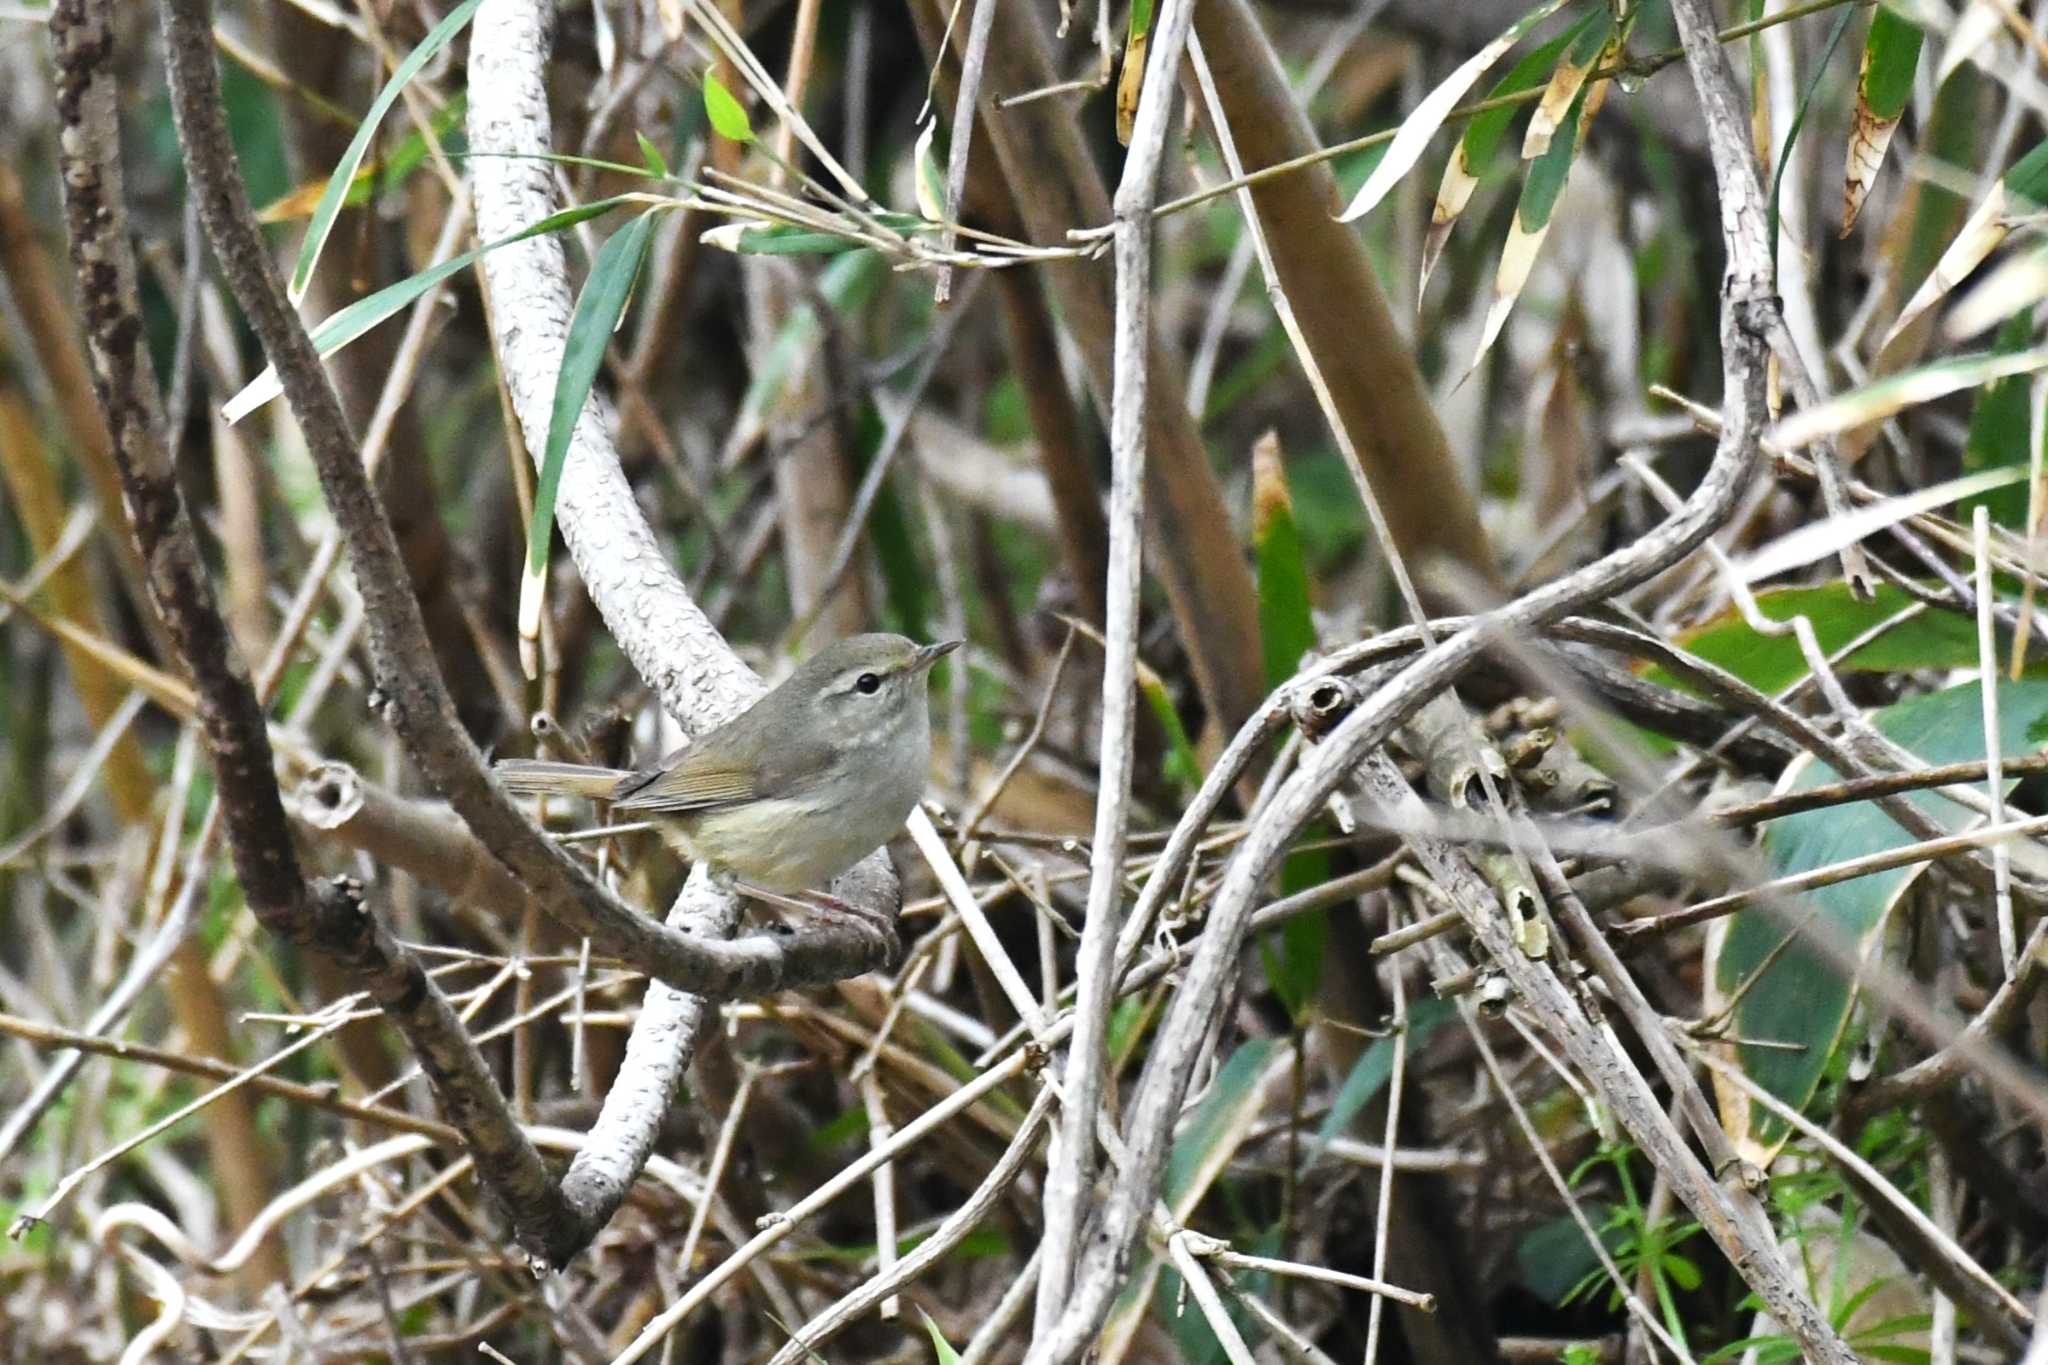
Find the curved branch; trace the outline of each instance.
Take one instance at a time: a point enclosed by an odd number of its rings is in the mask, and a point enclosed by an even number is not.
[[[686,734],[699,734],[738,713],[761,693],[761,679],[734,653],[689,594],[649,526],[619,464],[613,413],[593,395],[577,418],[559,484],[556,518],[580,575],[613,636]],[[468,135],[479,236],[488,241],[511,235],[557,211],[545,66],[551,46],[551,10],[534,0],[489,0],[478,10],[470,45]],[[614,1212],[639,1173],[689,1060],[707,1010],[704,997],[661,984],[651,989],[628,1043],[627,1055],[587,1141],[564,1176],[563,1193],[593,1237]],[[502,372],[530,452],[545,451],[555,388],[573,305],[561,240],[546,234],[504,246],[484,257],[482,273]],[[732,935],[739,903],[694,875],[667,920],[700,942]],[[887,854],[879,851],[840,879],[833,889],[842,900],[893,913],[901,897]]]

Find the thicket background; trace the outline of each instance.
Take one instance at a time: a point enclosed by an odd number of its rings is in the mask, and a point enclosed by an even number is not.
[[[0,1355],[9,1359],[1070,1360],[2048,1360],[2036,1322],[2048,1242],[2048,1015],[2035,997],[2048,894],[2039,610],[2048,7],[2015,0],[1472,0],[1466,3],[694,0],[282,0],[0,6],[0,1211]],[[928,814],[840,890],[899,919],[892,942],[750,909],[751,977],[696,946],[734,933],[738,909],[643,833],[588,836],[602,814],[554,805],[557,857],[493,793],[472,751],[650,763],[828,639],[868,628],[967,641],[938,671]],[[238,184],[305,321],[376,321],[327,357],[334,409],[229,211]],[[676,922],[694,941],[620,929],[619,908]]]

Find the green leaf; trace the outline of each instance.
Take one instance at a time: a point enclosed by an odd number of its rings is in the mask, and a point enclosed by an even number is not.
[[[647,168],[652,175],[667,179],[670,175],[668,163],[656,145],[645,135],[636,131],[636,139]]]
[[[1277,687],[1293,677],[1316,642],[1307,569],[1293,514],[1292,499],[1277,437],[1270,433],[1255,443],[1253,454],[1253,543],[1257,570],[1258,610],[1268,686]]]
[[[1275,1038],[1250,1039],[1238,1047],[1220,1069],[1212,1085],[1172,1145],[1161,1192],[1175,1218],[1185,1218],[1234,1155],[1260,1105],[1258,1081],[1283,1043]]]
[[[1851,985],[1770,910],[1756,908],[1733,915],[1711,971],[1724,998],[1742,992],[1731,1023],[1740,1065],[1758,1084],[1796,1110],[1809,1103],[1847,1026],[1852,1000]],[[1795,814],[1770,823],[1761,845],[1773,873],[1781,877],[1909,845],[1914,837],[1874,804],[1866,801]],[[1985,758],[1981,692],[1974,682],[1886,707],[1871,717],[1876,729],[1932,766]],[[1887,915],[1926,865],[1915,864],[1805,891],[1797,899],[1844,941],[1869,951]],[[1999,684],[2000,746],[2007,757],[2030,753],[2037,728],[2048,720],[2048,680]],[[1914,792],[1904,797],[1950,830],[1966,827],[1971,813],[1934,792]],[[1789,789],[1807,790],[1840,780],[1829,766],[1815,761],[1800,770]],[[1756,1142],[1772,1143],[1787,1130],[1781,1120],[1759,1112],[1750,1126]]]
[[[1184,724],[1161,677],[1140,661],[1137,684],[1140,693],[1167,733],[1170,747],[1163,764],[1163,775],[1179,786],[1191,790],[1199,785],[1202,779],[1200,763]]]
[[[2036,210],[2048,204],[2048,141],[2043,141],[2033,148],[2009,169],[2000,180],[2008,195],[2025,202],[2015,206],[2024,211]]]
[[[2022,376],[2010,376],[1991,383],[1979,392],[1970,421],[1962,462],[1966,471],[2029,465],[2030,418],[2029,407],[2030,382]],[[2024,532],[2029,498],[2027,486],[2019,484],[1962,500],[1957,505],[1957,517],[1967,523],[1976,504],[1988,506],[1994,522]],[[2015,354],[2025,349],[2033,334],[2033,309],[2027,306],[2012,314],[2002,325],[1994,343],[1995,354]]]
[[[1358,1059],[1340,1088],[1309,1150],[1312,1161],[1333,1138],[1344,1132],[1391,1078],[1396,1038],[1377,1038]],[[1415,1001],[1408,1009],[1406,1024],[1407,1046],[1411,1056],[1422,1047],[1440,1026],[1457,1016],[1455,1004],[1446,1000],[1427,998]]]
[[[2010,376],[2030,374],[2048,367],[2048,346],[2005,354],[1981,353],[1949,356],[1914,369],[1886,376],[1785,418],[1765,434],[1767,440],[1789,450],[1891,416],[1903,409]]]
[[[536,639],[559,482],[576,421],[588,397],[643,260],[659,210],[649,210],[613,234],[598,251],[571,319],[555,390],[543,460],[535,489],[519,611],[522,638]]]
[[[329,179],[327,188],[315,210],[290,281],[289,298],[295,304],[303,297],[318,259],[356,173],[385,114],[417,72],[468,24],[482,0],[461,0],[400,63],[375,100]]]
[[[748,113],[713,71],[706,71],[704,78],[704,102],[706,113],[714,130],[723,137],[739,143],[750,143],[755,139]]]
[[[929,1314],[920,1310],[930,1335],[939,1365],[959,1365],[960,1357],[958,1353],[947,1341]]]
[[[1151,25],[1154,5],[1152,0],[1133,0],[1130,10],[1127,33],[1127,38],[1148,34]]]
[[[1526,1288],[1544,1302],[1561,1305],[1569,1300],[1587,1275],[1601,1275],[1599,1259],[1575,1220],[1562,1214],[1526,1233],[1515,1247],[1518,1277]],[[1630,1235],[1612,1220],[1612,1206],[1598,1200],[1587,1200],[1581,1209],[1611,1255],[1622,1251]]]
[[[1607,15],[1602,11],[1591,11],[1563,32],[1530,51],[1489,89],[1482,103],[1492,101],[1543,85],[1564,51]],[[1467,172],[1477,177],[1488,168],[1503,137],[1523,106],[1511,103],[1484,110],[1469,121],[1459,147]]]
[[[456,256],[365,297],[332,315],[312,329],[310,338],[321,357],[328,357],[397,313],[438,284],[470,266],[487,253],[504,246],[602,216],[626,201],[616,196],[563,210],[529,227]],[[274,369],[268,368],[223,406],[223,416],[230,424],[278,396],[282,391]]]
[[[780,397],[792,374],[801,366],[809,364],[822,327],[811,303],[806,302],[793,309],[769,346],[743,398],[735,425],[743,426],[760,421]],[[874,252],[845,253],[831,261],[816,278],[817,293],[837,312],[857,311],[869,301],[889,273],[887,262]]]
[[[785,223],[729,223],[705,232],[701,240],[706,244],[743,254],[778,255],[832,255],[870,249],[867,244],[844,235]],[[934,224],[910,215],[894,213],[878,213],[870,216],[880,225],[906,233],[930,232]]]
[[[1881,5],[1873,12],[1859,79],[1859,99],[1875,117],[1888,120],[1900,118],[1911,95],[1924,35],[1921,30],[1896,12]]]
[[[1805,614],[1823,651],[1831,653],[1910,606],[1914,600],[1896,585],[1880,584],[1873,599],[1862,600],[1843,582],[1772,590],[1755,595],[1762,616],[1778,622]],[[1978,651],[1974,622],[1949,611],[1924,611],[1895,626],[1836,665],[1840,671],[1888,672],[1977,665]],[[1691,653],[1729,671],[1763,692],[1776,693],[1808,674],[1807,665],[1794,637],[1759,633],[1733,608],[1713,621],[1680,637],[1679,643]],[[1687,686],[1659,667],[1648,672],[1649,679],[1667,686]]]

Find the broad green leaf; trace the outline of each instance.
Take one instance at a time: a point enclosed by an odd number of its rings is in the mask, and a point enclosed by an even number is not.
[[[1212,1085],[1174,1142],[1160,1191],[1175,1219],[1185,1219],[1232,1160],[1262,1107],[1260,1078],[1287,1049],[1278,1039],[1252,1039],[1238,1046],[1218,1072]]]
[[[1800,614],[1809,618],[1822,651],[1831,653],[1913,605],[1914,600],[1893,584],[1880,584],[1871,600],[1860,599],[1846,583],[1836,582],[1822,586],[1778,589],[1755,594],[1759,610],[1768,619],[1782,622]],[[1893,627],[1836,665],[1838,671],[1888,672],[1975,666],[1979,657],[1974,622],[1946,611],[1923,611]],[[1733,609],[1679,638],[1685,650],[1738,676],[1763,692],[1776,694],[1809,672],[1796,640],[1789,635],[1761,634]],[[1661,669],[1651,669],[1647,677],[1668,687],[1686,685]]]
[[[1263,1083],[1273,1067],[1286,1065],[1293,1050],[1278,1039],[1266,1038],[1245,1041],[1230,1055],[1172,1145],[1160,1194],[1176,1222],[1185,1222],[1238,1153],[1263,1108],[1267,1086]],[[1120,1359],[1146,1308],[1162,1268],[1158,1258],[1142,1250],[1102,1334],[1098,1359],[1106,1362]]]
[[[2041,142],[2014,165],[1977,205],[1887,333],[1882,346],[1886,346],[1972,272],[2011,233],[2013,215],[2037,212],[2048,200],[2048,141]]]
[[[748,144],[753,141],[754,135],[748,113],[713,71],[706,71],[704,78],[704,104],[707,116],[715,132],[731,141]]]
[[[2048,367],[2048,346],[2011,354],[1981,353],[1951,357],[1883,378],[1785,418],[1766,433],[1766,440],[1789,451],[1850,429],[1885,419],[1907,408],[2009,376],[2027,374]]]
[[[642,263],[659,212],[650,209],[616,232],[599,248],[570,321],[554,395],[543,459],[536,483],[521,590],[519,623],[522,639],[536,640],[552,533],[555,502],[573,431],[591,390]]]
[[[1809,1103],[1847,1026],[1853,997],[1850,985],[1772,911],[1760,908],[1736,913],[1707,965],[1723,999],[1739,996],[1730,1024],[1739,1063],[1754,1081],[1796,1110]],[[1787,816],[1768,825],[1761,845],[1772,872],[1780,877],[1906,846],[1914,838],[1873,803],[1861,802]],[[1884,708],[1870,718],[1878,730],[1932,766],[1985,758],[1980,688],[1974,682]],[[1806,891],[1798,896],[1793,914],[1810,913],[1843,941],[1868,954],[1890,912],[1925,866],[1920,863]],[[2048,721],[2048,680],[1999,683],[2000,747],[2009,758],[2033,752]],[[1748,1109],[1725,1103],[1731,1135],[1752,1159],[1762,1158],[1786,1130],[1782,1122]],[[1974,819],[1969,811],[1931,791],[1905,797],[1947,828],[1961,830]],[[1806,790],[1840,780],[1827,765],[1815,762],[1798,769],[1788,789]]]
[[[438,284],[468,267],[492,250],[601,216],[627,200],[615,196],[555,213],[532,226],[456,256],[365,297],[332,315],[311,330],[310,338],[320,356],[325,359],[396,314]],[[274,369],[268,367],[223,406],[223,419],[232,424],[280,395],[282,389]]]
[[[1969,471],[2012,470],[2023,478],[2030,467],[2030,381],[2015,375],[1992,382],[1978,393],[1971,417],[1963,455],[1963,467]],[[1977,503],[1988,507],[1994,522],[2024,533],[2028,507],[2028,489],[2023,486],[2009,486],[1960,501],[1957,508],[1958,518],[1968,522]],[[2028,305],[2012,313],[1994,341],[1995,354],[2013,354],[2025,349],[2033,334],[2033,309]]]
[[[1293,514],[1293,504],[1278,438],[1270,431],[1253,445],[1252,533],[1258,576],[1259,612],[1267,685],[1277,687],[1292,678],[1316,643],[1307,570]]]
[[[1500,58],[1538,24],[1563,7],[1565,0],[1545,0],[1462,64],[1424,98],[1400,126],[1378,165],[1340,216],[1340,221],[1350,222],[1371,211],[1414,166],[1432,138],[1461,98]]]
[[[1848,236],[1885,156],[1890,141],[1910,96],[1924,38],[1922,30],[1890,9],[1881,6],[1874,11],[1862,59],[1854,121],[1847,141],[1842,236]]]
[[[1503,104],[1473,116],[1447,164],[1432,211],[1432,220],[1424,241],[1418,299],[1424,290],[1457,219],[1461,216],[1474,190],[1491,167],[1501,141],[1520,108],[1514,104]],[[1590,12],[1565,31],[1529,52],[1488,91],[1483,104],[1531,89],[1544,81],[1568,45],[1604,16],[1601,11]]]
[[[319,256],[342,207],[344,199],[382,119],[416,73],[468,24],[482,0],[463,0],[442,19],[400,63],[381,90],[327,182],[327,188],[315,210],[291,278],[288,296],[294,304],[303,298]]]
[[[1333,1138],[1342,1134],[1392,1077],[1395,1038],[1376,1039],[1361,1055],[1339,1089],[1308,1153],[1311,1162]],[[1429,1040],[1438,1027],[1457,1016],[1454,1002],[1429,997],[1415,1001],[1407,1010],[1406,1043],[1411,1057]]]
[[[1253,538],[1262,644],[1268,685],[1277,687],[1292,678],[1316,643],[1308,571],[1294,517],[1293,501],[1277,435],[1268,431],[1253,446]],[[1292,1017],[1299,1018],[1320,983],[1328,916],[1319,912],[1293,918],[1261,943],[1268,979]],[[1282,894],[1293,894],[1329,879],[1329,859],[1321,851],[1292,854],[1283,865]]]

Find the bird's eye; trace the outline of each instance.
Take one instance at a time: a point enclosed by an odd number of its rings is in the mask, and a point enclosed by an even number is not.
[[[879,690],[881,683],[880,679],[875,673],[870,672],[861,674],[856,680],[855,685],[856,690],[865,695],[872,695]]]

